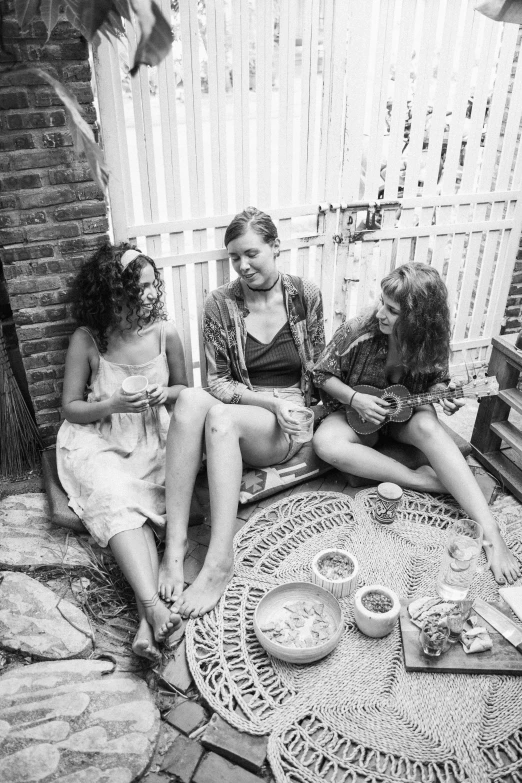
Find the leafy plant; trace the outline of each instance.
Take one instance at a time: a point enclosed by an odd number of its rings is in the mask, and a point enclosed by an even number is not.
[[[14,0],[16,18],[21,28],[25,29],[39,16],[46,27],[48,40],[62,13],[73,26],[91,43],[99,35],[118,38],[126,35],[125,21],[139,28],[139,40],[130,74],[134,75],[141,65],[155,66],[161,62],[170,50],[173,38],[170,24],[165,18],[154,0]],[[82,116],[80,106],[71,91],[43,69],[14,65],[17,70],[32,71],[49,84],[63,103],[71,123],[76,152],[85,152],[93,177],[100,187],[105,190],[108,180],[108,169],[104,161],[103,154],[95,139],[91,129]]]

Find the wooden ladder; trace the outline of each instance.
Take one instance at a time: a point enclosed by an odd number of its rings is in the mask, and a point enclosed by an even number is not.
[[[516,334],[500,336],[492,339],[492,352],[488,370],[490,376],[496,376],[500,389],[499,395],[481,399],[471,441],[474,456],[508,489],[522,502],[522,431],[508,420],[510,409],[522,414],[522,392],[517,389],[522,369],[522,352],[515,349]]]

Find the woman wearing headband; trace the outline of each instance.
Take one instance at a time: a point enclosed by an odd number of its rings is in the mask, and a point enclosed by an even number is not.
[[[280,273],[277,266],[280,243],[271,217],[251,206],[234,217],[226,231],[224,241],[237,279],[213,291],[206,301],[203,322],[210,394],[201,389],[189,389],[181,393],[171,425],[167,447],[167,533],[165,554],[160,569],[160,594],[166,599],[175,599],[173,608],[186,616],[197,616],[211,610],[220,598],[233,571],[233,540],[243,461],[254,467],[273,465],[291,459],[303,445],[292,437],[300,428],[293,415],[296,407],[309,405],[312,397],[311,368],[324,346],[323,316],[321,294],[316,286],[298,277]],[[193,584],[183,592],[183,561],[186,549],[189,506],[193,485],[201,462],[203,447],[206,451],[212,519],[211,539],[203,568]]]
[[[109,545],[125,576],[135,592],[140,622],[133,646],[135,654],[154,660],[160,655],[157,645],[179,621],[158,596],[158,563],[155,535],[163,536],[165,524],[165,450],[171,407],[187,384],[182,344],[174,325],[166,320],[161,299],[162,283],[153,260],[140,251],[124,244],[119,247],[105,246],[83,265],[74,283],[74,313],[78,326],[71,339],[66,359],[62,401],[64,418],[57,440],[57,461],[60,480],[69,497],[69,504],[101,547]],[[121,385],[130,376],[142,376],[147,391],[126,394]]]

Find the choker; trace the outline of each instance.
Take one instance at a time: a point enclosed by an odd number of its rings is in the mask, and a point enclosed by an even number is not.
[[[278,276],[276,280],[273,285],[268,288],[251,288],[245,281],[245,283],[249,289],[250,290],[254,292],[268,292],[272,290],[278,282],[280,278],[280,274],[278,274]]]

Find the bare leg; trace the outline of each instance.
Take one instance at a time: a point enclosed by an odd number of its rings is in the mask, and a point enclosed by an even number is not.
[[[314,449],[320,458],[344,472],[379,481],[389,481],[417,491],[444,492],[445,488],[433,470],[426,466],[413,471],[394,459],[376,451],[373,447],[377,441],[377,433],[367,436],[360,436],[348,425],[343,411],[336,411],[324,420],[314,436]]]
[[[170,630],[178,626],[180,622],[179,615],[171,613],[159,597],[157,590],[157,575],[154,574],[147,536],[142,527],[117,533],[110,540],[109,544],[122,571],[134,591],[137,601],[142,606],[146,620],[151,625],[155,641],[162,641]]]
[[[155,661],[160,657],[160,652],[155,642],[153,631],[147,620],[144,607],[138,599],[137,602],[137,607],[140,620],[140,624],[133,643],[132,648],[136,655]],[[157,584],[158,572],[158,557],[154,534],[147,522],[142,529],[145,536],[149,552],[149,557],[153,575],[155,581]]]
[[[392,425],[391,430],[393,437],[402,442],[414,445],[423,451],[440,480],[470,517],[482,526],[484,533],[485,550],[489,565],[497,582],[504,584],[506,580],[511,583],[520,576],[521,571],[519,563],[507,547],[500,534],[498,526],[478,485],[465,460],[454,442],[441,426],[434,410],[431,406],[422,406],[407,423]]]
[[[208,612],[216,605],[233,573],[233,538],[242,470],[242,459],[253,465],[264,465],[275,464],[285,458],[289,448],[289,441],[277,424],[275,416],[270,412],[260,407],[221,404],[210,409],[206,419],[206,448],[212,520],[212,533],[207,555],[202,570],[192,585],[185,590],[172,607],[183,615],[194,617]]]
[[[213,406],[222,404],[204,390],[191,388],[181,392],[177,400],[168,433],[166,459],[166,495],[167,521],[165,552],[159,570],[159,595],[168,602],[180,597],[184,587],[183,563],[187,547],[187,532],[193,488],[202,457],[205,420],[209,409]]]

